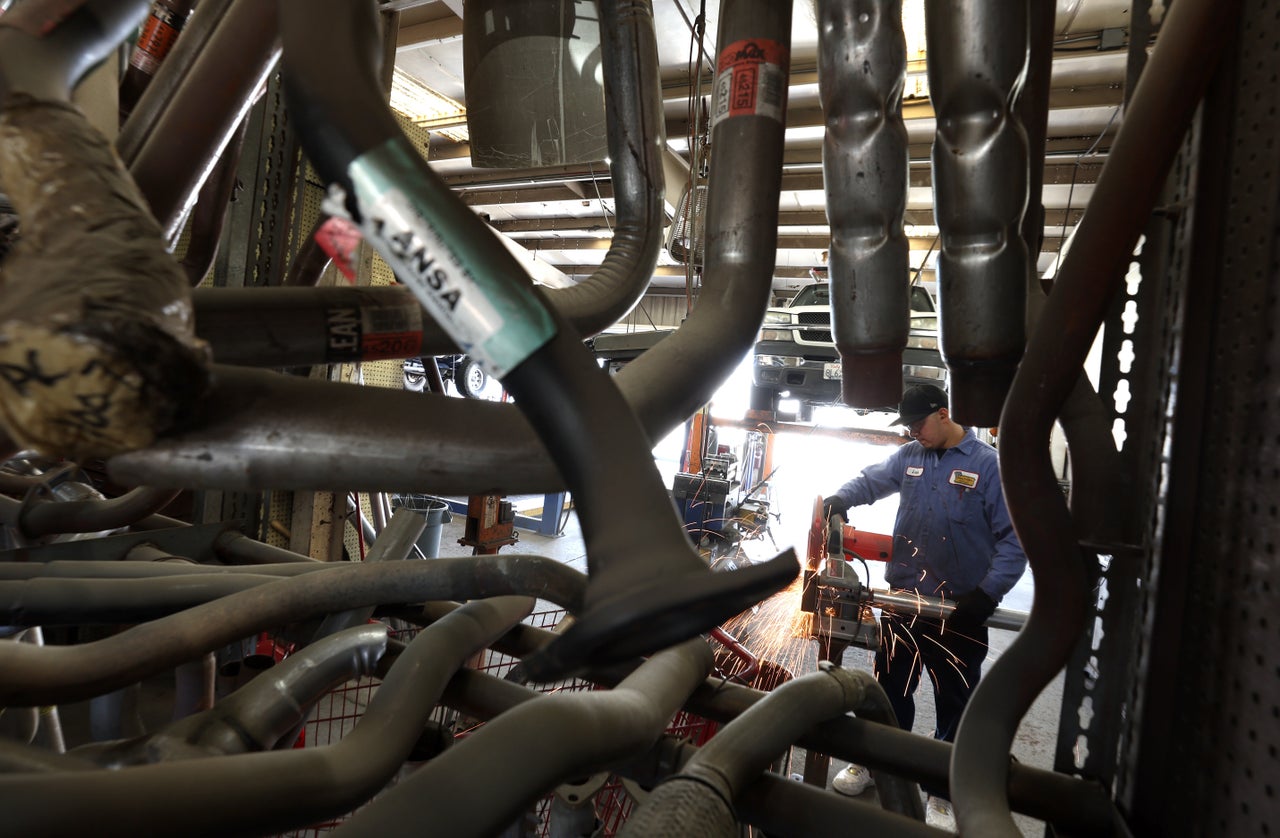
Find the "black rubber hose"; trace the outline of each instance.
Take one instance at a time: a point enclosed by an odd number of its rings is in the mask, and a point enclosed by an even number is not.
[[[342,0],[284,0],[282,9],[287,91],[306,148],[321,175],[347,193],[346,207],[375,245],[451,333],[478,341],[469,353],[500,378],[548,449],[575,497],[587,499],[578,509],[588,556],[589,579],[584,612],[560,641],[525,662],[532,678],[557,678],[585,665],[599,665],[660,649],[712,627],[785,586],[799,571],[791,553],[734,573],[713,574],[689,542],[652,459],[651,443],[620,392],[593,360],[568,322],[533,292],[526,274],[505,249],[492,247],[485,224],[452,194],[407,142],[378,91],[368,45],[377,43],[373,5]],[[489,306],[501,327],[474,313]],[[617,510],[628,510],[627,528],[618,527]],[[643,540],[632,537],[632,529],[646,533]],[[430,226],[419,216],[430,212]]]

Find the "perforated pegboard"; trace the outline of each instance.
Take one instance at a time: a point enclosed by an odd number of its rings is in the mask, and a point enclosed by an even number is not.
[[[1280,339],[1277,335],[1280,222],[1276,204],[1280,189],[1280,123],[1272,87],[1280,65],[1277,52],[1277,2],[1247,1],[1237,47],[1227,53],[1229,80],[1210,93],[1201,166],[1200,224],[1191,264],[1186,317],[1182,325],[1177,402],[1170,414],[1173,436],[1156,468],[1166,495],[1163,513],[1156,521],[1156,550],[1142,584],[1141,649],[1118,795],[1138,834],[1219,835],[1268,835],[1280,830],[1280,632],[1280,566],[1275,557],[1280,534]]]

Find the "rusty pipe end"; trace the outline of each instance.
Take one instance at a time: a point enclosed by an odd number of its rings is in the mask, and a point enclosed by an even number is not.
[[[951,415],[954,421],[966,426],[989,427],[998,426],[1003,406],[1017,369],[1017,359],[968,363],[956,363],[948,360],[951,382],[949,398]]]
[[[847,353],[841,349],[842,365],[842,400],[846,405],[857,408],[880,408],[899,405],[903,391],[902,350],[868,353]]]

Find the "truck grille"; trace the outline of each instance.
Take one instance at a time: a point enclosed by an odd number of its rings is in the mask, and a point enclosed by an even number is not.
[[[798,323],[803,327],[799,331],[799,338],[802,342],[819,343],[833,343],[830,328],[830,314],[823,312],[803,312],[798,314]]]

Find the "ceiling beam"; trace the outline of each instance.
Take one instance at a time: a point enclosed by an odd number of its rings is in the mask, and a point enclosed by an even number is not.
[[[541,253],[545,251],[604,251],[610,248],[613,239],[607,235],[570,235],[547,237],[521,237],[514,239],[527,249]],[[814,233],[810,234],[782,234],[777,237],[777,250],[822,250],[828,248],[831,238],[829,234]],[[937,238],[933,236],[914,236],[907,239],[910,251],[926,251],[937,246]],[[1061,243],[1061,227],[1046,229],[1042,252],[1057,252]]]

